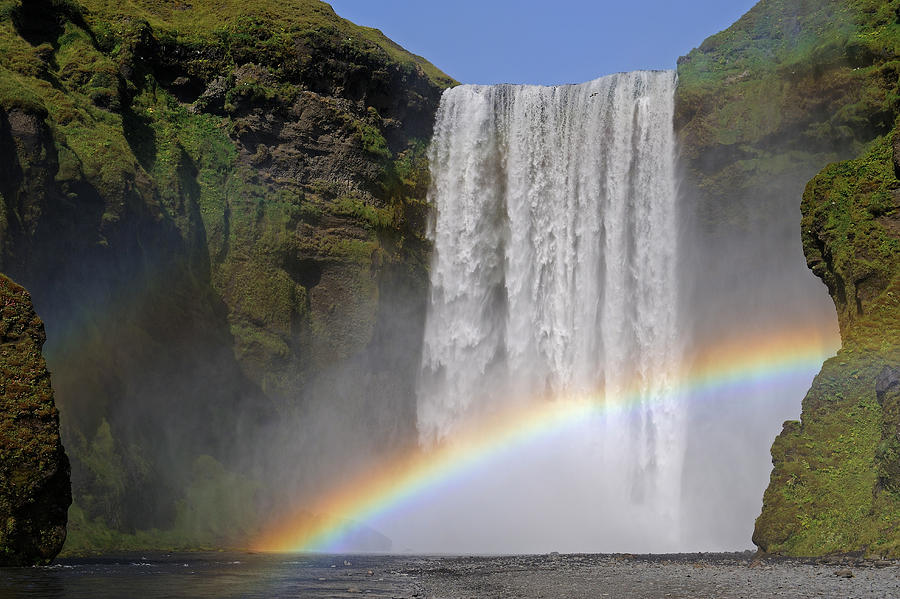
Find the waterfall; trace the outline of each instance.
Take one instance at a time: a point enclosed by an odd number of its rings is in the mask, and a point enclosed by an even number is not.
[[[430,154],[432,177],[430,199],[436,209],[430,233],[434,249],[422,364],[417,389],[419,435],[423,444],[452,440],[455,430],[481,415],[533,401],[566,401],[566,397],[597,397],[596,401],[612,401],[627,391],[638,396],[632,407],[596,422],[585,445],[593,453],[590,462],[580,465],[606,480],[602,508],[642,509],[632,514],[653,527],[673,525],[678,503],[685,434],[683,409],[672,392],[679,361],[676,197],[673,119],[675,79],[674,72],[636,72],[607,76],[584,84],[553,87],[508,85],[455,87],[443,93]]]

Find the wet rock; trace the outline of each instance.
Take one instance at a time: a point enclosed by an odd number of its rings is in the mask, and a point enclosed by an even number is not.
[[[889,366],[885,366],[876,378],[876,395],[880,404],[884,405],[884,399],[890,393],[900,390],[900,369]]]

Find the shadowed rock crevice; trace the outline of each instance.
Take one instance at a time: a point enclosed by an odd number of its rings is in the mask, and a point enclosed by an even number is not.
[[[315,259],[301,258],[293,255],[289,255],[284,258],[283,267],[293,280],[308,290],[318,285],[322,277],[322,267]]]

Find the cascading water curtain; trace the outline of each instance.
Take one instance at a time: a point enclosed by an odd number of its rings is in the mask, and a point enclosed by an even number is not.
[[[677,218],[673,121],[675,78],[674,72],[637,72],[608,76],[585,84],[554,87],[524,86],[460,86],[446,91],[439,107],[430,157],[433,181],[430,198],[436,208],[431,233],[435,249],[418,396],[418,428],[423,444],[452,439],[454,431],[487,412],[531,401],[562,401],[574,396],[612,402],[625,393],[639,397],[627,411],[612,413],[593,425],[590,443],[596,453],[585,467],[599,473],[606,482],[598,502],[611,512],[628,509],[635,518],[651,513],[654,527],[676,524],[685,434],[684,410],[673,389],[681,355],[677,317]]]

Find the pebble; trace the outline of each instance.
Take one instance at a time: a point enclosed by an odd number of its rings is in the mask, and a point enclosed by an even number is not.
[[[605,596],[633,599],[662,599],[666,597],[701,599],[779,599],[783,598],[814,599],[833,597],[860,599],[900,598],[900,562],[836,558],[824,560],[804,560],[760,557],[751,552],[729,554],[625,555],[558,555],[487,557],[433,558],[415,578],[424,585],[426,596],[444,599],[514,599],[524,597],[551,599],[592,599]],[[845,567],[835,570],[833,562],[843,566],[854,564],[854,570]]]
[[[851,569],[842,569],[834,572],[835,575],[839,577],[846,578],[854,578],[854,575]]]

